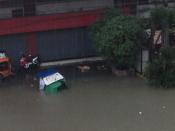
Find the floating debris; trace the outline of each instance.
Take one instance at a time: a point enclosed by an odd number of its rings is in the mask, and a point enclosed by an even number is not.
[[[97,66],[97,70],[106,70],[108,69],[104,66],[106,65],[100,65],[102,66]]]
[[[144,113],[140,112],[139,111],[139,115],[142,115]]]
[[[83,65],[85,66],[78,66],[78,69],[82,72],[86,72],[90,70],[91,69],[90,66]]]
[[[166,106],[162,106],[163,109],[166,109]]]

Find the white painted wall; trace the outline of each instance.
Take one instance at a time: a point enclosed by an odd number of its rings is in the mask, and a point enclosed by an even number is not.
[[[37,15],[48,14],[60,13],[67,12],[71,12],[83,10],[90,10],[106,8],[110,7],[109,8],[114,6],[114,0],[84,0],[82,1],[65,2],[55,3],[45,4],[41,4],[36,6],[36,13]]]
[[[137,15],[141,17],[148,18],[150,15],[151,9],[155,8],[155,6],[151,4],[147,5],[149,4],[145,5],[141,5],[137,6]]]
[[[139,54],[138,59],[138,61],[136,67],[137,72],[141,73],[145,72],[145,70],[148,64],[149,60],[149,51],[147,50],[141,50],[143,51]]]
[[[163,6],[160,4],[156,5],[152,4],[144,4],[146,5],[141,5],[137,6],[137,15],[145,18],[149,18],[150,16],[151,9],[154,9],[155,7],[159,7]],[[175,8],[175,2],[170,2],[168,5],[169,8]]]
[[[143,50],[142,55],[142,71],[145,72],[145,70],[148,64],[149,60],[149,51],[147,50]]]
[[[0,8],[0,19],[3,19],[12,18],[12,10],[19,9],[24,8],[22,7],[11,7],[9,8]]]
[[[59,13],[68,12],[84,10],[103,9],[102,8],[114,7],[114,3],[113,0],[84,0],[82,1],[78,1],[66,2],[62,2],[46,4],[43,3],[43,4],[36,5],[36,14],[39,15],[50,14]],[[11,8],[0,8],[0,19],[12,18],[12,10],[19,7]]]
[[[0,19],[11,18],[12,16],[12,8],[1,8],[0,11]]]

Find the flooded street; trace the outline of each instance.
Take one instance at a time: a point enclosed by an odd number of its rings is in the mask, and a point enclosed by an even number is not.
[[[136,77],[117,77],[107,71],[92,71],[85,73],[81,73],[76,70],[67,70],[65,71],[61,71],[66,78],[70,89],[62,91],[54,95],[46,95],[38,91],[36,82],[36,80],[32,86],[30,81],[21,76],[17,76],[4,81],[0,88],[0,131],[175,131],[175,89],[166,89],[149,87],[143,79]]]

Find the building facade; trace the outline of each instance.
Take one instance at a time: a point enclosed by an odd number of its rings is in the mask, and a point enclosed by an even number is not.
[[[149,10],[157,6],[162,5],[162,1],[155,2],[154,0],[0,0],[0,50],[5,50],[9,55],[14,65],[18,65],[20,56],[25,53],[35,54],[39,55],[42,61],[50,61],[66,59],[80,58],[84,57],[95,56],[96,54],[89,36],[88,31],[88,27],[96,21],[100,16],[104,9],[109,8],[117,7],[122,9],[125,14],[130,13],[145,17],[149,17]],[[175,2],[169,1],[167,6],[174,7]]]

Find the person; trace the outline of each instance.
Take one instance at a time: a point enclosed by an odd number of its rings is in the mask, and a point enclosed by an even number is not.
[[[20,66],[23,68],[25,68],[26,64],[28,63],[27,60],[26,56],[24,55],[23,54],[20,60]]]

